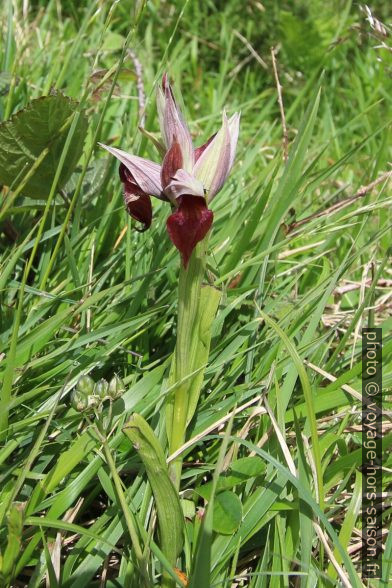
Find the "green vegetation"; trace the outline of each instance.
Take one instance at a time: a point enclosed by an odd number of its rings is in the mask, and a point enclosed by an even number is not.
[[[1,3],[0,88],[0,233],[0,378],[0,586],[98,587],[183,586],[186,578],[192,588],[246,587],[259,588],[361,586],[361,327],[378,326],[383,329],[384,410],[390,410],[392,371],[391,244],[390,150],[389,135],[392,106],[392,43],[387,23],[389,2],[374,1],[370,14],[351,1],[165,0],[5,0]],[[180,260],[166,233],[167,203],[155,200],[152,228],[143,233],[125,212],[117,161],[97,145],[98,141],[159,162],[157,147],[137,128],[142,126],[159,140],[155,100],[156,86],[165,70],[184,100],[184,110],[197,146],[220,127],[222,108],[243,113],[236,162],[224,187],[212,203],[215,224],[208,244],[207,281],[221,292],[200,399],[186,434],[179,499],[172,486],[164,459],[169,458],[165,424],[165,402],[173,386],[170,366],[176,339],[177,293]],[[387,587],[392,563],[391,508],[386,504],[383,577],[365,585]],[[79,412],[75,386],[83,374],[98,400]],[[391,480],[391,427],[388,419],[384,425],[384,492]],[[279,104],[271,47],[282,92],[284,121]]]

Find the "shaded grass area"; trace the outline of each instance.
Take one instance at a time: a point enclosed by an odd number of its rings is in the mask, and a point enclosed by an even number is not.
[[[208,280],[222,290],[201,400],[189,432],[180,494],[187,509],[185,548],[177,566],[198,586],[360,586],[361,400],[361,327],[376,325],[384,329],[384,389],[390,390],[392,337],[390,247],[389,134],[391,107],[391,57],[388,42],[352,3],[281,3],[193,2],[125,2],[4,2],[2,6],[2,61],[0,110],[3,120],[52,88],[83,102],[89,125],[82,159],[66,187],[50,201],[19,196],[8,206],[12,193],[3,187],[1,217],[1,415],[9,413],[0,451],[0,550],[9,563],[8,585],[23,586],[140,586],[137,564],[106,458],[87,421],[70,406],[69,396],[80,375],[88,373],[96,380],[121,375],[127,391],[114,405],[114,426],[108,444],[138,525],[151,534],[145,553],[151,575],[159,586],[162,561],[147,477],[130,443],[120,429],[133,411],[141,412],[165,443],[163,418],[170,356],[174,348],[178,257],[165,232],[168,205],[155,201],[153,229],[139,234],[125,215],[116,164],[97,148],[98,140],[158,161],[154,146],[137,129],[143,119],[146,129],[157,134],[154,89],[163,71],[168,71],[183,96],[192,134],[199,145],[219,126],[222,108],[243,113],[236,165],[226,186],[213,202],[215,220],[209,248]],[[197,542],[206,501],[204,489],[215,472],[235,473],[236,461],[253,453],[262,457],[263,469],[232,485],[241,505],[241,520],[229,535],[212,530],[203,554]],[[289,161],[283,162],[281,121],[270,51],[275,46],[289,139]],[[390,473],[391,420],[387,412],[384,427],[385,464],[384,485],[387,490]],[[371,586],[388,584],[392,540],[385,538],[383,579]],[[6,524],[6,510],[14,502],[22,514],[12,527]],[[387,3],[377,2],[371,7],[382,22],[388,16]],[[232,413],[234,418],[221,455],[222,433]],[[390,527],[390,509],[384,512],[385,531]]]

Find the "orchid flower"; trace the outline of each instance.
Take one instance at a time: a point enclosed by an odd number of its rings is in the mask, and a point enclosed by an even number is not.
[[[130,154],[120,149],[100,144],[120,161],[119,174],[124,187],[124,199],[128,213],[143,224],[145,230],[150,227],[152,220],[151,196],[169,202],[174,210],[167,220],[167,231],[172,242],[179,251],[185,268],[197,243],[205,237],[212,225],[214,213],[207,207],[223,185],[233,165],[238,137],[240,116],[237,112],[229,120],[224,111],[222,125],[219,131],[210,137],[204,145],[194,149],[190,132],[175,99],[169,82],[165,74],[157,93],[157,107],[165,154],[161,165],[152,161]]]

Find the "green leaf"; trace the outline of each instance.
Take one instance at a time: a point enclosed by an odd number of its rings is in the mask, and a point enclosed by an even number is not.
[[[243,520],[240,529],[232,537],[228,538],[222,535],[218,536],[214,542],[211,555],[213,575],[212,579],[216,579],[219,570],[227,565],[228,558],[233,555],[237,547],[239,536],[244,543],[248,541],[261,529],[265,526],[268,521],[276,516],[276,511],[272,510],[277,501],[287,485],[287,477],[283,474],[275,475],[274,472],[263,483],[263,485],[258,487],[252,495],[248,497],[243,506],[244,511]]]
[[[20,554],[22,530],[23,530],[23,512],[21,504],[13,504],[9,512],[7,524],[8,530],[7,545],[5,549],[3,557],[0,560],[0,581],[4,581],[6,586],[11,579],[12,580],[15,564],[17,561]]]
[[[213,482],[211,496],[204,515],[201,528],[198,534],[197,542],[193,559],[189,588],[198,588],[202,586],[206,588],[211,588],[211,562],[213,561],[211,557],[213,524],[214,503],[218,479],[223,468],[225,455],[227,450],[229,437],[231,433],[234,419],[234,412],[228,423],[220,449],[216,467],[213,476]]]
[[[159,525],[161,549],[171,564],[174,565],[178,556],[182,549],[184,536],[184,516],[178,495],[169,476],[168,469],[162,448],[152,429],[141,415],[135,413],[125,425],[123,431],[130,440],[141,458],[149,480],[154,497]]]
[[[113,544],[105,540],[103,536],[95,533],[88,529],[76,524],[61,520],[54,519],[46,517],[39,517],[31,516],[26,518],[25,524],[27,525],[39,527],[46,527],[50,529],[55,529],[61,531],[69,532],[94,539],[100,543],[108,545],[110,549],[116,552],[121,553]]]
[[[44,96],[33,101],[24,109],[18,112],[8,120],[0,124],[0,183],[10,186],[14,186],[16,181],[21,181],[45,149],[49,151],[23,189],[24,194],[33,198],[43,198],[49,195],[51,187],[66,139],[73,114],[77,112],[78,103],[58,93],[54,95]],[[87,118],[81,114],[69,147],[59,179],[58,188],[62,187],[70,177],[81,155],[87,130]]]
[[[211,328],[219,303],[221,295],[220,291],[211,286],[201,286],[204,275],[207,243],[207,237],[198,244],[193,252],[187,269],[181,267],[179,281],[179,294],[176,349],[173,355],[169,379],[169,388],[175,388],[168,398],[166,406],[166,426],[170,453],[174,453],[183,444],[187,426],[195,413],[203,381],[205,368],[208,360],[211,338]],[[179,459],[172,463],[171,469],[176,472],[173,477],[178,480],[181,468]]]
[[[237,495],[230,491],[225,491],[216,495],[214,503],[213,514],[213,530],[218,533],[230,535],[236,531],[241,523],[242,515],[242,506],[241,501]]]
[[[251,478],[261,475],[265,469],[265,464],[258,456],[241,458],[232,462],[230,468],[223,474],[219,477],[217,485],[217,492],[221,492],[224,490],[228,490],[236,486],[245,482]],[[198,494],[202,496],[205,500],[209,500],[212,488],[212,482],[209,482],[197,489]]]
[[[0,73],[0,96],[6,96],[9,91],[13,76],[10,72],[2,71]]]
[[[37,484],[31,496],[27,509],[27,514],[31,514],[34,510],[39,502],[48,494],[54,490],[60,483],[85,457],[96,445],[96,441],[87,432],[82,434],[68,450],[62,453],[53,469],[49,473],[42,481]]]
[[[121,50],[123,46],[125,41],[125,37],[115,32],[109,30],[106,34],[102,49],[106,51],[117,51]]]
[[[211,338],[211,329],[218,307],[221,297],[221,292],[212,286],[203,286],[200,293],[200,300],[197,317],[195,323],[196,331],[192,340],[192,371],[200,370],[192,379],[189,391],[187,421],[187,425],[191,421],[196,409],[200,394],[204,376],[205,367],[208,361]]]
[[[288,336],[284,332],[277,323],[261,310],[258,311],[267,324],[277,333],[284,343],[295,366],[302,385],[310,427],[313,446],[313,452],[315,464],[319,497],[320,504],[323,506],[324,499],[323,478],[321,467],[321,458],[317,425],[315,415],[314,404],[311,386],[307,374],[306,370],[295,346]]]
[[[288,479],[296,488],[301,499],[305,501],[309,505],[315,516],[319,518],[321,523],[327,531],[339,554],[345,567],[353,588],[360,588],[361,584],[359,577],[350,558],[341,543],[333,527],[326,516],[309,491],[303,484],[301,480],[296,477],[284,466],[273,457],[263,450],[246,440],[233,437],[230,439],[237,443],[241,443],[250,450],[255,452],[261,457],[274,466],[275,469],[286,475]]]
[[[301,564],[301,568],[305,575],[300,577],[301,587],[306,588],[309,584],[309,577],[307,574],[311,566],[312,545],[314,534],[314,529],[312,523],[312,511],[308,504],[299,497],[299,507],[298,511],[299,517],[299,529],[301,537],[300,550]],[[301,430],[297,419],[295,418],[295,423],[296,442],[298,449],[298,478],[310,493],[311,489],[309,480],[310,476],[308,462],[306,458],[306,454],[303,440],[301,436]]]
[[[180,500],[182,508],[184,515],[185,519],[192,519],[195,517],[196,511],[195,503],[193,501],[185,499]]]
[[[353,492],[351,499],[344,517],[341,529],[339,533],[339,540],[343,548],[347,549],[352,536],[361,507],[362,495],[362,474],[357,471],[355,473],[355,480]],[[330,562],[327,573],[330,578],[337,579],[337,574],[336,570]],[[342,558],[337,548],[334,551],[334,556],[337,562],[340,564],[342,563]]]
[[[47,571],[47,580],[51,588],[58,588],[59,586],[57,579],[56,573],[53,562],[51,553],[49,549],[48,543],[46,539],[42,527],[41,530],[41,535],[44,548],[44,552],[45,560]]]

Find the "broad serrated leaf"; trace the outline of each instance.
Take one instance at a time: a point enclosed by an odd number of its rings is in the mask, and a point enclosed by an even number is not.
[[[9,186],[16,187],[17,183],[21,181],[44,150],[49,149],[47,154],[23,189],[23,194],[33,198],[42,198],[49,195],[52,184],[67,137],[71,120],[71,116],[76,110],[78,103],[59,93],[33,100],[26,108],[18,112],[8,120],[0,124],[0,183]],[[67,153],[58,183],[58,188],[62,187],[70,177],[81,155],[87,130],[87,118],[81,113]]]

